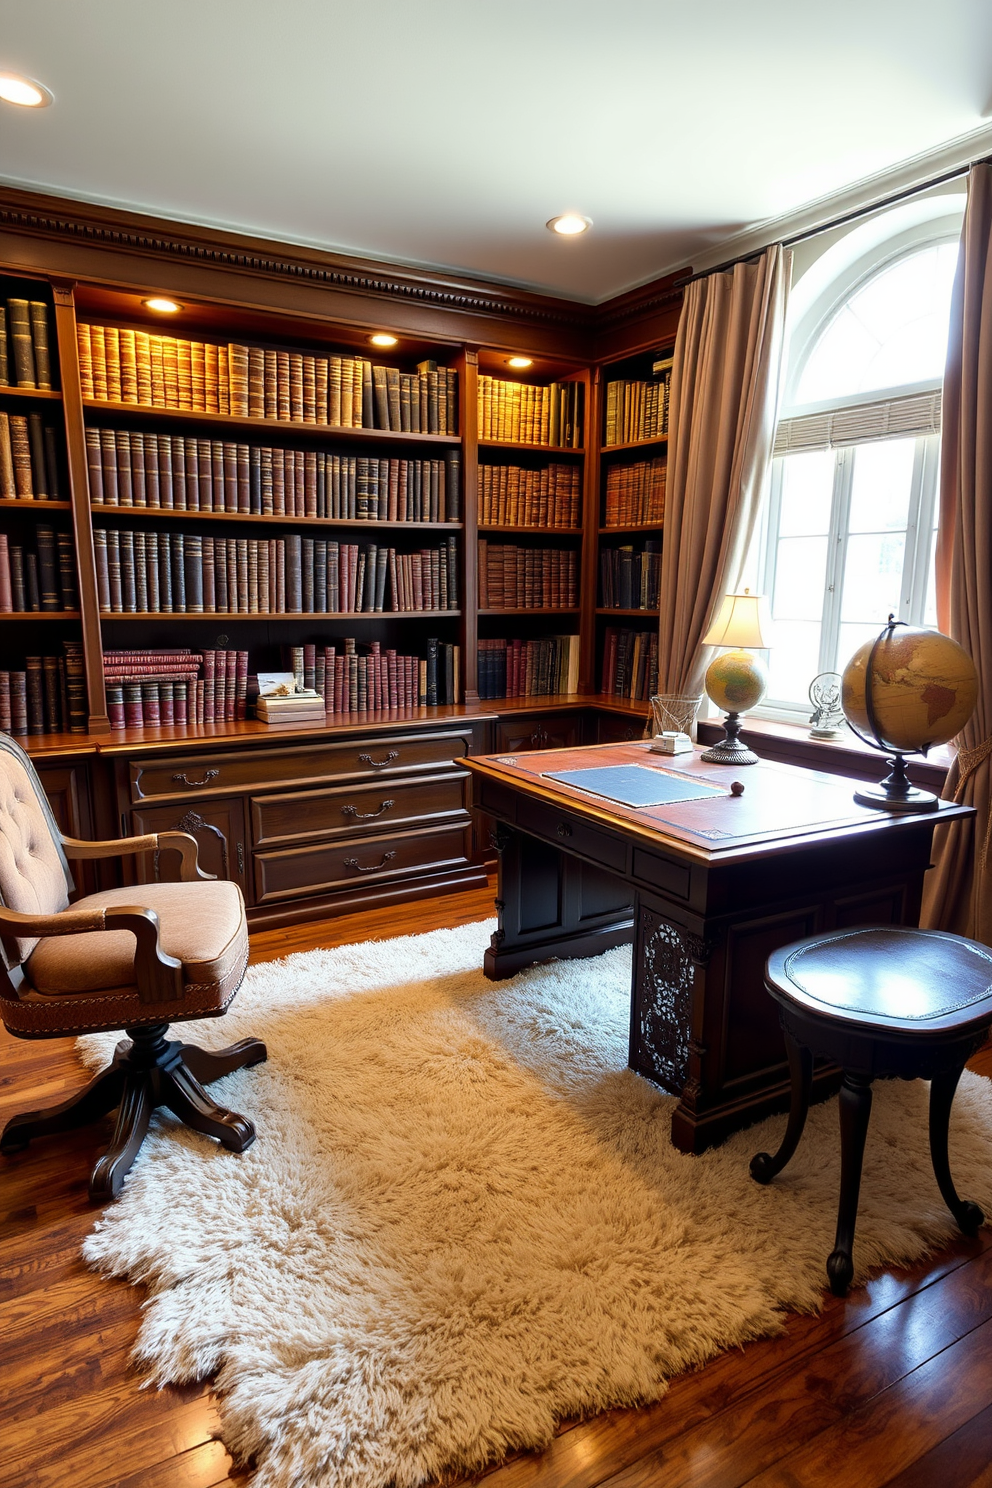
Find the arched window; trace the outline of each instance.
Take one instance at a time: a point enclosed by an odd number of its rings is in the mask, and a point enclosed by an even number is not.
[[[757,583],[769,597],[773,626],[768,711],[797,717],[808,711],[808,685],[819,672],[840,671],[859,645],[882,628],[890,612],[909,623],[934,625],[933,564],[939,448],[940,395],[961,216],[960,198],[944,198],[932,217],[906,226],[906,209],[892,213],[889,237],[880,237],[879,219],[834,244],[794,287],[784,402],[757,554]]]

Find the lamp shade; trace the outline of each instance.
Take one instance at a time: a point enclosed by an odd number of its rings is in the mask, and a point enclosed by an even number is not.
[[[733,594],[725,597],[714,621],[702,639],[702,644],[742,648],[766,649],[769,643],[763,631],[768,631],[767,601],[764,596],[753,595],[747,590],[740,594]]]

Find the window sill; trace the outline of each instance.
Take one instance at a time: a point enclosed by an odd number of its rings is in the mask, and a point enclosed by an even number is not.
[[[849,729],[842,737],[832,740],[817,740],[810,738],[808,726],[747,717],[744,722],[741,739],[761,757],[862,780],[877,781],[886,773],[884,766],[886,756],[864,744]],[[931,751],[928,757],[911,757],[908,762],[908,775],[913,784],[938,794],[942,791],[947,771],[956,754],[952,746],[942,746]],[[698,722],[698,741],[708,747],[724,735],[720,719],[712,718]]]

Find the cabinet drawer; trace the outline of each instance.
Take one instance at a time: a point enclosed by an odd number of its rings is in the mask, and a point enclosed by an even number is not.
[[[517,814],[518,824],[523,832],[538,835],[568,851],[576,853],[609,870],[622,873],[626,867],[627,847],[623,839],[601,830],[562,810],[522,799]]]
[[[252,834],[255,846],[273,847],[325,837],[379,833],[417,824],[425,826],[448,819],[466,819],[466,771],[455,771],[416,779],[389,780],[388,784],[364,783],[317,791],[292,792],[251,799]]]
[[[365,882],[378,883],[418,872],[463,866],[468,862],[471,848],[471,828],[468,822],[463,825],[444,826],[421,832],[375,835],[306,847],[256,853],[254,857],[256,894],[255,903],[260,905],[301,896],[352,888]]]
[[[227,753],[206,753],[133,761],[129,764],[132,801],[161,797],[219,794],[277,785],[305,785],[338,778],[372,778],[430,769],[464,758],[469,750],[470,730],[409,733],[282,749],[241,750]]]

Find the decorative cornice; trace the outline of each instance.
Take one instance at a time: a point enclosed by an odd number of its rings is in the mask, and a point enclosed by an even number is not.
[[[208,242],[194,233],[187,234],[150,219],[158,230],[145,230],[138,219],[122,220],[124,214],[108,210],[96,217],[96,208],[71,210],[65,199],[59,199],[57,211],[23,201],[27,193],[6,193],[0,203],[0,227],[47,238],[60,238],[162,258],[175,259],[272,278],[290,279],[359,294],[371,294],[469,313],[524,320],[537,324],[587,330],[595,323],[596,308],[571,301],[556,301],[509,289],[503,293],[478,284],[447,280],[424,272],[330,254],[299,255],[266,251],[226,233],[216,233]]]

